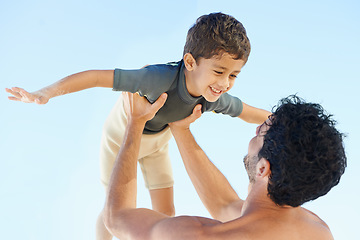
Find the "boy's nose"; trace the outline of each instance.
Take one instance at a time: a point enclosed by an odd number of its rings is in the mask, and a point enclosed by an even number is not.
[[[219,87],[220,85],[223,89],[227,89],[229,86],[229,82],[228,78],[225,78],[225,77],[221,79],[218,84],[219,84]]]

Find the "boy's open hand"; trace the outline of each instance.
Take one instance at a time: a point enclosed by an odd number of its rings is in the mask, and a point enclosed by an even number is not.
[[[39,91],[31,93],[28,92],[21,88],[16,87],[10,88],[12,89],[5,88],[5,91],[13,95],[8,97],[9,100],[17,101],[21,101],[26,103],[30,103],[45,104],[49,101],[49,98],[44,94]]]
[[[199,104],[195,106],[191,115],[186,118],[175,122],[169,123],[169,125],[172,131],[174,130],[189,129],[191,123],[195,122],[198,118],[200,118],[202,114],[201,110],[202,106],[203,105]]]
[[[128,121],[133,121],[140,122],[145,124],[146,122],[147,121],[152,119],[158,111],[165,103],[167,98],[167,93],[163,93],[152,105],[146,98],[140,96],[137,93],[123,92],[124,106],[126,113],[127,113]]]

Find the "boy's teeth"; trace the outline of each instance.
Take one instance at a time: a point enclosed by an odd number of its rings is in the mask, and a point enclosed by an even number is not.
[[[221,91],[222,90],[218,90],[212,87],[211,86],[212,91],[217,92],[215,93],[220,93]]]

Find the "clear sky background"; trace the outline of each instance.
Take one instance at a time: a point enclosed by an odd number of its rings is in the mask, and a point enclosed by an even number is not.
[[[269,110],[283,97],[296,93],[308,101],[321,103],[327,111],[333,114],[338,123],[339,130],[346,133],[345,146],[348,159],[348,166],[340,184],[331,190],[329,194],[303,206],[317,214],[328,223],[336,239],[358,239],[358,219],[360,215],[358,173],[360,166],[359,141],[360,131],[359,124],[360,112],[358,108],[360,53],[360,2],[355,0],[254,1],[225,0],[219,1],[200,0],[196,1],[123,1],[107,0],[69,1],[40,0],[28,1],[0,1],[0,105],[2,112],[0,120],[0,239],[54,240],[95,239],[95,220],[103,205],[105,194],[99,179],[99,147],[102,125],[119,95],[109,89],[94,89],[52,99],[48,104],[42,106],[9,101],[3,88],[17,86],[33,91],[73,73],[91,69],[139,68],[147,64],[164,63],[181,59],[187,31],[200,15],[221,11],[232,15],[244,24],[252,45],[249,61],[243,69],[230,93],[237,96],[248,104]],[[191,127],[196,139],[216,165],[221,169],[242,198],[246,198],[248,181],[242,160],[246,153],[249,140],[255,133],[255,126],[227,116],[207,112]],[[174,169],[175,185],[175,203],[177,215],[192,215],[209,216],[194,190],[182,164],[175,142],[171,140],[170,153]],[[138,206],[150,208],[150,198],[139,175]]]

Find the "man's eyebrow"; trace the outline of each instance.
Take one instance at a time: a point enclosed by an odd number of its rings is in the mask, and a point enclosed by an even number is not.
[[[259,136],[261,131],[262,126],[266,123],[264,122],[259,126],[258,127],[258,131],[256,136]]]
[[[261,130],[264,125],[265,125],[269,126],[268,125],[266,122],[265,120],[260,126],[259,130],[258,135],[263,136],[265,135],[261,135],[261,133],[265,133],[268,131],[266,130]]]

